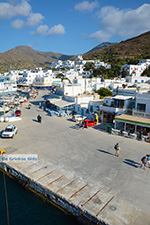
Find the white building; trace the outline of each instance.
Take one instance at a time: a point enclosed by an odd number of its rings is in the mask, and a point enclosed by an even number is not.
[[[137,93],[136,97],[135,108],[136,111],[142,111],[140,112],[150,113],[150,91],[146,93]]]
[[[53,78],[54,76],[53,72],[51,71],[53,70],[47,70],[43,71],[42,68],[37,68],[33,70],[25,70],[23,73],[22,82],[28,84],[32,84],[38,82],[38,79],[40,83],[42,80],[41,78],[45,77],[49,77]]]
[[[72,67],[76,64],[74,63],[76,62],[69,60],[63,62],[63,67],[66,68],[74,68]]]
[[[35,85],[39,85],[50,86],[61,83],[61,79],[57,78],[53,78],[52,76],[45,76],[41,77],[35,77],[35,79],[33,83]]]
[[[64,71],[64,77],[69,79],[71,82],[75,79],[77,79],[77,78],[79,74],[76,70],[72,69],[68,69],[70,70]]]
[[[103,62],[98,61],[94,63],[95,67],[95,69],[97,69],[101,67],[102,66],[106,68],[106,69],[110,69],[111,67],[111,65]]]
[[[139,65],[141,65],[146,66],[147,69],[150,65],[150,59],[143,59],[139,61]]]
[[[129,75],[130,76],[135,75],[133,76],[137,76],[137,77],[141,75],[146,68],[146,65],[145,64],[135,65],[128,65],[126,64],[122,66],[122,70],[121,71],[123,71],[123,70],[128,71]]]
[[[73,81],[72,79],[72,83],[66,82],[64,79],[63,85],[58,87],[57,86],[56,94],[63,95],[73,96],[77,96],[83,94],[95,93],[93,92],[98,89],[95,88],[101,83],[101,78],[82,78],[82,76],[77,76],[79,77],[75,77]]]
[[[100,111],[99,110],[99,105],[103,102],[101,101],[103,100],[99,99],[99,95],[96,93],[92,93],[94,94],[81,94],[77,96],[72,96],[64,95],[63,98],[68,101],[73,102],[75,103],[75,107],[74,109],[77,114],[80,114],[85,116],[89,118],[92,118],[94,114],[92,113]]]
[[[75,59],[77,61],[82,61],[83,59],[82,55],[78,55]]]
[[[132,109],[134,106],[134,97],[132,96],[127,96],[117,95],[113,97],[104,97],[104,101],[102,106],[101,104],[99,108],[100,109],[101,119],[102,122],[113,123],[114,117],[118,115],[120,115],[126,112],[127,112],[128,109]]]
[[[82,77],[85,78],[89,78],[92,73],[92,71],[82,71]]]
[[[126,82],[142,83],[144,83],[148,81],[149,79],[149,78],[145,76],[141,76],[141,75],[144,71],[150,64],[150,59],[142,59],[144,60],[140,60],[138,64],[139,65],[127,65],[127,64],[122,66],[122,70],[120,71],[126,70],[124,71],[128,71],[129,75],[130,76],[126,76]]]
[[[52,61],[51,68],[56,68],[56,69],[61,67],[63,65],[63,61],[62,60],[58,60],[53,62]]]
[[[0,92],[10,92],[17,91],[17,85],[16,81],[13,81],[11,76],[0,76]]]

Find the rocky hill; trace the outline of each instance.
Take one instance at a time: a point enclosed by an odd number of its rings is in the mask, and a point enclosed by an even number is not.
[[[115,44],[117,43],[106,42],[104,42],[100,44],[93,48],[89,51],[86,53],[89,53],[96,50],[110,46]]]
[[[98,49],[94,51],[84,54],[83,57],[85,59],[98,59],[106,61],[110,61],[108,60],[113,56],[115,56],[121,58],[125,58],[130,57],[128,58],[133,58],[137,56],[144,57],[150,57],[150,31],[149,31],[138,36],[127,40],[104,48]]]
[[[74,55],[68,56],[70,55],[65,55],[53,52],[43,52],[34,50],[30,47],[24,46],[18,46],[6,52],[2,53],[0,53],[0,73],[6,72],[10,70],[10,69],[14,70],[25,69],[32,69],[36,67],[49,67],[52,61],[59,60],[59,59],[64,60],[70,59]]]

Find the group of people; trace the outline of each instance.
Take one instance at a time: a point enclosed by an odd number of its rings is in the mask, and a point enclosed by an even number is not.
[[[141,169],[142,167],[145,171],[146,167],[146,164],[148,164],[149,169],[150,167],[150,154],[148,154],[144,156],[141,158],[142,165],[141,163]],[[119,153],[120,149],[119,143],[115,143],[117,144],[114,146],[115,151],[116,149],[115,156],[119,157]]]
[[[141,165],[141,169],[142,167],[145,171],[146,165],[148,162],[148,166],[150,169],[150,155],[146,154],[148,155],[143,156],[141,159],[142,164]]]

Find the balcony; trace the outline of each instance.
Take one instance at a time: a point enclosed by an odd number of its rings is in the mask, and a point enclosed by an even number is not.
[[[103,106],[101,105],[99,109],[102,111],[113,113],[121,113],[119,114],[125,113],[126,109],[125,111],[125,108],[118,108],[107,106]]]
[[[132,114],[132,116],[136,116],[140,117],[149,118],[150,120],[150,113],[148,112],[146,112],[138,110],[133,109]]]

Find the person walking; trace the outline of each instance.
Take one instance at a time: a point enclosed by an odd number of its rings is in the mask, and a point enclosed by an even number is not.
[[[146,167],[147,159],[147,154],[145,157],[144,155],[141,159],[142,164],[141,165],[141,169],[142,167],[145,171]]]
[[[149,154],[145,155],[147,156],[147,161],[149,169],[150,167],[150,155]]]
[[[82,128],[82,122],[80,120],[78,127],[79,125],[78,129]]]
[[[119,153],[120,149],[119,143],[116,143],[116,145],[114,147],[116,151],[115,154],[115,156],[119,157]]]

